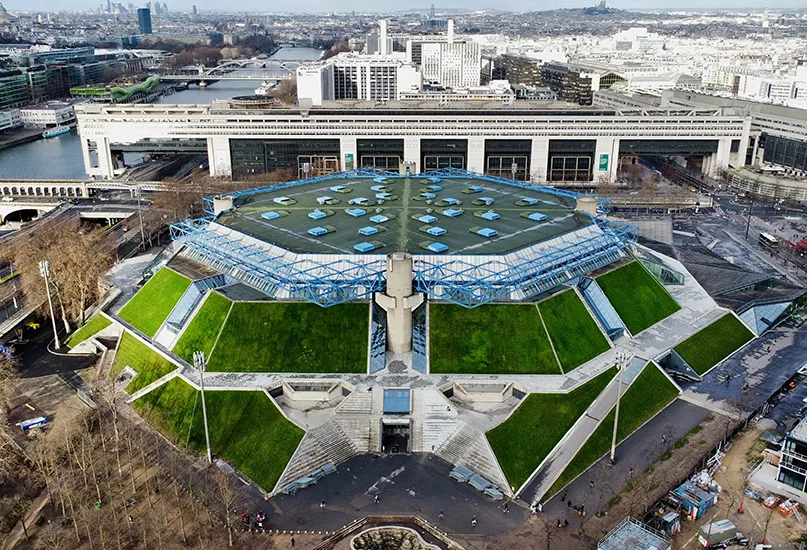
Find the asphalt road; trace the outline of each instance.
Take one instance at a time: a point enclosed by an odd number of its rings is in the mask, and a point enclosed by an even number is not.
[[[595,512],[599,505],[606,505],[630,480],[632,467],[634,472],[642,472],[667,451],[667,445],[661,443],[661,438],[664,434],[670,446],[707,418],[712,412],[693,404],[678,399],[619,445],[616,450],[616,463],[609,467],[610,456],[606,455],[567,487],[568,501],[562,501],[562,494],[556,496],[544,504],[544,514],[554,519],[568,519],[572,527],[577,527],[579,520],[575,511],[568,506],[569,500],[574,505],[585,505],[587,514]]]
[[[75,372],[86,368],[93,364],[96,358],[95,356],[75,356],[55,355],[48,351],[48,345],[53,341],[52,327],[48,321],[31,334],[28,328],[23,336],[29,340],[27,344],[15,346],[16,352],[20,362],[19,367],[22,378],[36,378],[52,374],[60,374],[64,378],[71,378]],[[63,339],[63,327],[59,337]],[[62,351],[66,354],[67,348],[63,347]]]
[[[798,329],[790,322],[770,330],[760,338],[748,344],[739,352],[718,367],[707,373],[699,383],[682,384],[690,399],[703,402],[708,408],[723,408],[735,414],[738,408],[747,413],[758,408],[807,362],[807,323]],[[742,387],[746,381],[751,388],[743,393]],[[727,384],[727,375],[731,377]]]
[[[450,532],[496,535],[510,532],[526,519],[528,511],[510,502],[508,514],[503,511],[504,500],[497,502],[485,496],[466,483],[460,483],[448,477],[452,465],[431,454],[377,456],[369,455],[357,456],[338,466],[338,472],[322,479],[316,485],[299,491],[294,495],[277,495],[268,503],[256,501],[254,505],[267,511],[270,528],[284,530],[335,530],[357,518],[376,514],[417,515]],[[478,521],[475,527],[470,523],[475,515]],[[377,493],[380,499],[378,503],[373,500]],[[323,499],[326,503],[324,508],[319,507]],[[442,509],[444,518],[438,517]]]

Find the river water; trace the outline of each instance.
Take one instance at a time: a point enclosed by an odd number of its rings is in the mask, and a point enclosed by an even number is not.
[[[84,169],[79,136],[74,129],[71,133],[52,138],[23,144],[0,151],[0,179],[83,179],[87,177]],[[220,81],[206,88],[194,87],[171,95],[158,98],[155,104],[207,104],[215,100],[253,94],[255,89],[260,85],[260,81]],[[270,58],[277,60],[318,60],[322,52],[313,48],[293,47],[283,47]]]

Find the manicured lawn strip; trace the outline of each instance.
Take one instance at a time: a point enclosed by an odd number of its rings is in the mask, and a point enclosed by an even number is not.
[[[601,392],[617,373],[616,368],[612,367],[568,394],[531,394],[505,422],[487,432],[487,438],[510,484],[516,488],[520,487]]]
[[[66,343],[68,347],[72,348],[96,334],[111,325],[112,321],[103,315],[96,314],[83,326],[72,334]]]
[[[597,282],[630,332],[635,335],[679,310],[680,307],[664,288],[637,260],[596,278]]]
[[[568,290],[539,303],[539,307],[546,327],[564,371],[568,372],[609,349],[609,344],[583,303],[573,290]]]
[[[553,353],[539,314],[534,304],[520,305],[485,305],[472,309],[446,304],[432,304],[429,311],[430,339],[430,371],[435,373],[492,374],[560,374],[560,369]]]
[[[208,363],[208,370],[222,372],[244,372],[361,373],[367,370],[368,326],[369,318],[368,303],[342,304],[326,308],[310,303],[289,303],[277,302],[259,303],[235,302]]]
[[[265,490],[272,490],[305,432],[285,419],[265,394],[259,391],[206,391],[205,398],[207,407],[212,451],[232,464]],[[144,418],[171,439],[198,452],[203,452],[205,447],[201,400],[197,391],[180,379],[173,379],[165,384],[135,401],[133,405]]]
[[[674,350],[699,374],[703,374],[745,344],[754,338],[753,333],[739,320],[733,315],[727,314],[676,346]]]
[[[210,357],[213,346],[222,326],[233,303],[227,298],[215,292],[211,292],[182,335],[172,351],[190,363],[193,361],[193,353],[197,351],[203,351],[206,357]]]
[[[620,404],[620,420],[617,432],[617,443],[621,442],[648,420],[654,416],[678,396],[678,390],[661,371],[652,364],[648,364],[624,394]],[[615,412],[613,408],[593,433],[548,492],[547,496],[553,495],[585,471],[609,451],[613,435],[613,427]]]
[[[111,371],[112,377],[117,377],[127,364],[138,373],[130,382],[125,389],[127,393],[132,394],[176,369],[176,365],[172,363],[133,336],[128,332],[124,331]]]
[[[120,318],[125,320],[148,336],[153,337],[191,283],[189,279],[167,268],[162,268],[146,283],[124,307],[119,314]]]

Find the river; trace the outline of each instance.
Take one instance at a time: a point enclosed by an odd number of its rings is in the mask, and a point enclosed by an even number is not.
[[[0,179],[83,179],[87,177],[84,168],[79,137],[74,129],[69,133],[53,138],[40,140],[0,150]],[[252,95],[255,89],[260,85],[260,81],[220,81],[206,88],[193,87],[169,96],[160,97],[155,104],[206,104],[219,99],[227,99],[243,95]],[[322,52],[312,48],[284,46],[270,57],[276,60],[318,60]]]

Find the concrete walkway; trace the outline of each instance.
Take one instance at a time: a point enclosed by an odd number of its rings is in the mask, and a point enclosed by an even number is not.
[[[622,376],[621,391],[618,389],[620,384],[619,375],[614,378],[591,404],[583,415],[566,434],[545,459],[536,469],[531,477],[519,492],[522,499],[534,504],[542,499],[595,430],[615,405],[619,390],[619,395],[623,395],[648,362],[644,359],[634,358],[628,364]]]

